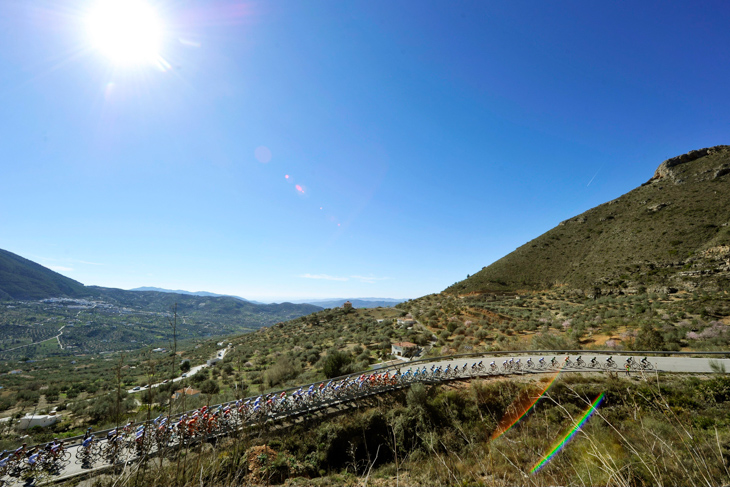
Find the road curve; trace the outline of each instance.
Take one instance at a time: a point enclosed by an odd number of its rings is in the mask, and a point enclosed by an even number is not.
[[[482,378],[494,376],[522,375],[546,373],[565,372],[602,373],[606,371],[602,368],[575,367],[578,355],[545,355],[523,354],[516,352],[511,356],[486,354],[467,358],[441,358],[430,361],[406,362],[387,368],[392,372],[397,369],[404,373],[408,370],[438,368],[445,369],[458,367],[463,370],[466,364],[466,371],[460,376],[437,378],[428,378],[424,382],[431,383]],[[686,373],[712,373],[724,370],[730,371],[730,359],[716,359],[681,357],[649,357],[654,369],[646,373],[635,369],[629,371],[632,375],[659,372]],[[92,469],[76,463],[75,457],[80,445],[78,441],[68,446],[68,450],[71,454],[71,461],[51,480],[58,481],[84,474],[93,474],[108,470],[110,465],[94,465]],[[506,372],[499,371],[494,373],[489,372],[489,364],[494,360],[496,367],[501,368],[503,363],[512,357],[515,362],[518,358],[523,366],[530,360],[537,365],[542,357],[548,364],[554,356],[560,367],[537,370],[514,370]],[[343,403],[358,400],[357,398],[387,392],[383,390],[348,399],[334,399],[329,402],[325,401],[312,408],[309,413]],[[625,362],[632,355],[616,354],[612,356],[616,366],[612,371],[625,374]],[[595,355],[599,364],[606,364],[606,354],[595,354],[590,353],[581,355],[584,362],[589,363]],[[4,477],[7,486],[22,486],[26,481],[10,477]],[[485,367],[481,373],[473,373],[471,366],[481,361]],[[573,367],[562,367],[567,356],[573,362]],[[106,438],[106,431],[94,432],[98,438]],[[283,419],[287,414],[277,416],[277,420]],[[640,361],[643,356],[635,356],[635,361]],[[134,459],[130,456],[123,459],[131,461]],[[385,369],[373,373],[386,371]],[[392,387],[386,390],[393,391]],[[395,387],[408,387],[404,385]]]

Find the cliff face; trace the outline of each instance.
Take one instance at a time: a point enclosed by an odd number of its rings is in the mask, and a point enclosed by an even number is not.
[[[631,293],[643,288],[667,292],[682,289],[730,290],[730,150],[730,146],[723,145],[694,151],[662,162],[651,179],[625,195],[567,220],[467,279],[448,288],[446,292],[458,293],[512,291],[523,289],[545,289],[554,286],[567,286],[588,294],[605,293]]]
[[[677,166],[691,162],[709,155],[721,154],[726,153],[730,150],[730,146],[724,145],[717,146],[691,151],[687,153],[667,160],[661,163],[648,183],[656,182],[662,180],[668,179],[677,184],[685,182],[681,177],[683,171],[674,170]],[[715,179],[730,173],[730,164],[726,161],[715,168],[714,173],[711,178]],[[713,173],[710,169],[709,173]]]

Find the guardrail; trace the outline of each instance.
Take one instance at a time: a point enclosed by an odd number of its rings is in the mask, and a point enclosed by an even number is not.
[[[449,375],[424,377],[417,380],[400,381],[396,383],[367,388],[349,395],[329,397],[302,406],[298,409],[290,410],[272,411],[258,419],[250,419],[238,425],[235,430],[201,436],[193,441],[207,441],[211,438],[233,434],[230,432],[245,428],[298,417],[327,410],[336,406],[350,404],[372,396],[406,388],[415,383],[434,384],[468,380],[484,377],[547,373],[565,370],[561,365],[544,368],[535,368],[506,370],[502,369],[494,371],[487,368],[478,371],[466,370],[466,366],[459,372]],[[548,355],[577,355],[614,355],[619,359],[641,355],[698,355],[694,352],[639,352],[632,354],[617,354],[613,351],[590,351],[586,354],[586,350],[570,351],[565,350],[551,351],[503,351],[485,354],[481,353],[460,354],[427,358],[393,364],[370,373],[380,373],[405,368],[419,368],[424,363],[435,363],[470,358],[486,358],[498,355],[510,355],[516,357],[523,355]],[[592,368],[585,364],[566,369],[571,372],[607,371],[604,367]],[[325,383],[327,379],[300,386],[267,393],[278,395],[282,392],[306,388]],[[333,382],[359,376],[370,372],[358,372],[331,379]],[[104,435],[114,428],[94,432],[100,439],[105,440]],[[716,352],[708,355],[730,355],[730,352]],[[212,407],[222,406],[235,403],[230,401]],[[191,410],[184,413],[176,413],[174,417],[195,411]],[[67,442],[83,437],[65,438]],[[75,476],[75,474],[63,476],[63,480]],[[70,443],[67,447],[75,447],[78,443]],[[614,371],[621,372],[620,366],[618,366]],[[92,472],[87,471],[78,475],[85,475]],[[253,399],[260,396],[251,396],[246,399]],[[650,370],[650,372],[661,372],[661,370]],[[137,424],[148,424],[147,420]]]
[[[431,357],[427,357],[415,360],[407,361],[378,368],[377,372],[382,372],[396,370],[412,366],[416,364],[441,362],[469,358],[474,358],[495,356],[546,355],[628,355],[621,351],[609,350],[514,350],[512,351],[500,351],[478,352]],[[358,377],[370,371],[360,371],[329,379],[325,379],[288,388],[268,392],[242,398],[242,400],[253,400],[262,395],[287,393],[301,389],[305,389],[329,381],[339,381],[349,378]],[[668,355],[726,355],[730,357],[730,351],[692,352],[656,351],[631,351],[631,355],[657,356]],[[63,439],[70,447],[81,443],[74,443],[84,439],[83,435]],[[95,436],[104,435],[117,428],[110,428],[104,430],[94,431]],[[196,410],[192,409],[174,414],[175,418],[185,414],[190,414]],[[235,400],[214,405],[213,407],[232,405],[236,402]],[[153,420],[145,420],[135,424],[146,424]]]

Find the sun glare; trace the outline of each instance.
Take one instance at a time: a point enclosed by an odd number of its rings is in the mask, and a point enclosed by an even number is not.
[[[131,65],[147,63],[157,63],[162,39],[162,27],[154,9],[145,0],[102,0],[93,9],[87,18],[87,24],[93,47],[101,52],[110,59],[113,63],[121,65]]]

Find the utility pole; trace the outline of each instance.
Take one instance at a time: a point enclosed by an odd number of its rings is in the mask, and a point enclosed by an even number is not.
[[[116,393],[116,401],[115,420],[117,428],[118,428],[121,417],[121,371],[123,366],[124,360],[124,354],[122,353],[118,364],[115,368],[116,382]]]
[[[176,360],[176,339],[177,317],[177,303],[175,303],[173,307],[173,320],[168,317],[168,321],[173,331],[173,351],[172,358],[171,371],[174,378],[176,371],[176,366],[175,368]]]

